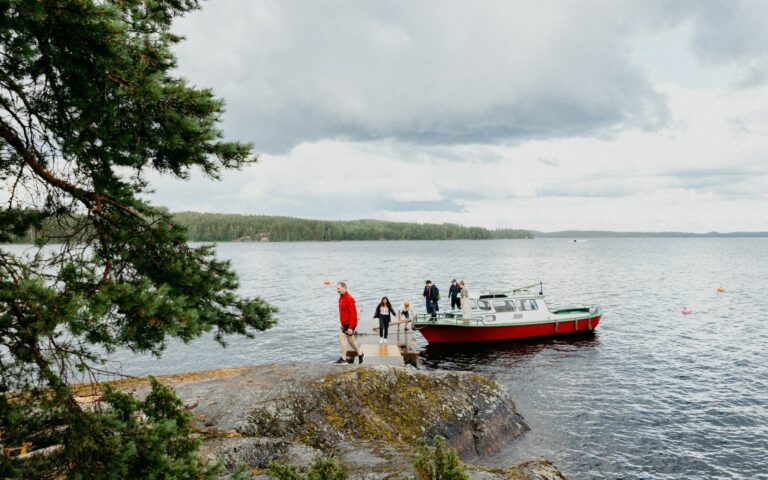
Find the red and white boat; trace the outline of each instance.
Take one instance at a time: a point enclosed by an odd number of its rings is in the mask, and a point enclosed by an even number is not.
[[[505,291],[486,293],[475,296],[470,295],[471,311],[453,310],[438,313],[435,317],[428,314],[418,314],[413,322],[414,329],[419,331],[429,343],[450,343],[498,341],[567,334],[594,330],[601,320],[602,312],[598,307],[581,305],[551,310],[545,301],[542,289],[543,285],[539,283],[531,286]]]

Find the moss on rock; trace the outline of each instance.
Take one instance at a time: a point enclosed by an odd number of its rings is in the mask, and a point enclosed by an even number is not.
[[[498,449],[503,443],[529,429],[501,388],[496,382],[479,375],[460,372],[432,372],[426,375],[403,367],[365,367],[326,376],[320,381],[305,385],[278,401],[254,408],[244,428],[247,435],[274,436],[294,439],[324,449],[352,438],[364,440],[412,444],[420,437],[432,438],[437,435],[448,438],[463,457],[482,455]]]

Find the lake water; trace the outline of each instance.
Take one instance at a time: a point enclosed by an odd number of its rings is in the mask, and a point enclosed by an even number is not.
[[[422,283],[429,277],[442,289],[444,307],[450,278],[464,278],[470,290],[516,287],[542,281],[550,305],[577,303],[598,304],[605,310],[603,319],[594,336],[511,343],[482,348],[442,349],[428,348],[422,338],[419,368],[466,369],[489,374],[508,388],[532,430],[488,460],[489,464],[502,465],[537,457],[547,457],[573,478],[637,478],[660,479],[697,478],[768,478],[768,330],[764,325],[768,316],[768,239],[592,239],[575,243],[554,238],[526,241],[364,242],[271,244],[219,244],[218,255],[231,260],[242,281],[242,294],[263,296],[281,309],[278,326],[251,339],[232,338],[224,350],[205,337],[188,345],[170,344],[162,360],[122,353],[112,358],[129,375],[157,374],[292,360],[331,361],[337,357],[337,297],[333,285],[325,286],[323,280],[344,280],[359,303],[370,309],[385,293],[394,301],[409,299],[420,305]],[[694,311],[686,317],[679,312],[686,305]]]

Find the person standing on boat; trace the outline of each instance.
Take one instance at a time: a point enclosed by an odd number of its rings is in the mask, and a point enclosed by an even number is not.
[[[349,346],[357,353],[359,363],[363,363],[364,354],[353,337],[357,324],[357,312],[354,298],[351,295],[347,290],[347,286],[343,281],[337,284],[337,293],[339,293],[339,311],[341,327],[341,332],[339,337],[340,351],[340,357],[335,364],[352,363],[352,361],[347,362],[346,357]]]
[[[378,318],[379,322],[379,328],[380,344],[387,344],[388,330],[391,320],[395,313],[391,303],[386,296],[382,298],[375,311],[374,318]]]
[[[465,319],[469,319],[472,315],[471,306],[469,300],[469,295],[464,280],[461,280],[458,284],[460,288],[460,306],[462,310],[462,317]]]
[[[398,308],[398,314],[397,330],[399,334],[400,324],[405,318],[406,322],[405,330],[408,330],[408,323],[415,315],[413,308],[410,301],[404,301]]]
[[[453,279],[450,286],[449,291],[449,295],[451,303],[451,309],[461,308],[461,302],[460,298],[461,288],[458,283],[456,279]]]
[[[438,287],[434,285],[430,280],[426,280],[423,295],[425,297],[427,313],[431,315],[434,319],[439,309],[439,304],[438,306],[439,296],[439,291]]]

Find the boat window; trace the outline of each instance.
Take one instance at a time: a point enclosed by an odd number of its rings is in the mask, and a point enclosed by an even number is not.
[[[491,303],[497,312],[503,312],[516,311],[513,303],[502,300],[496,300]]]
[[[516,300],[517,308],[522,311],[537,310],[538,308],[537,304],[536,304],[535,300],[531,299],[522,299],[520,300]]]
[[[482,310],[492,310],[492,308],[489,302],[483,300],[479,300],[477,303],[479,309]]]

